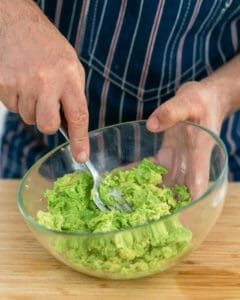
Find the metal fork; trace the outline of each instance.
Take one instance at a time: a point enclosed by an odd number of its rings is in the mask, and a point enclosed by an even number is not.
[[[100,199],[98,190],[99,188],[100,183],[102,182],[102,178],[90,160],[87,160],[85,163],[93,178],[93,182],[94,182],[92,190],[92,197],[95,204],[101,212],[102,211],[109,211],[115,209],[116,209],[122,212],[128,212],[133,211],[127,201],[124,200],[117,190],[113,190],[108,194],[115,197],[115,203],[112,205],[105,205]],[[68,142],[69,140],[66,126],[66,122],[62,122],[62,124],[59,130],[65,138]]]

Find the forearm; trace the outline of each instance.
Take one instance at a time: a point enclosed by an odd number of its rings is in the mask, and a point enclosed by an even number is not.
[[[35,124],[42,133],[49,134],[55,133],[59,128],[61,122],[59,110],[62,105],[67,122],[71,148],[74,157],[78,162],[83,162],[87,159],[89,151],[88,128],[88,109],[84,91],[85,77],[84,70],[80,63],[75,50],[64,37],[48,19],[39,8],[32,0],[0,0],[0,99],[10,111],[18,113],[24,122],[30,125]]]
[[[17,23],[26,17],[34,17],[33,12],[35,11],[39,13],[41,11],[35,3],[31,0],[10,0],[12,1],[6,0],[1,0],[0,3],[0,25],[4,25],[2,24],[7,23],[10,21],[14,18]]]
[[[35,28],[41,28],[42,23],[45,21],[50,23],[46,17],[42,12],[38,6],[31,0],[0,0],[0,59],[6,59],[3,55],[6,49],[12,49],[12,47],[20,47],[23,43],[27,44],[27,39],[34,39],[36,34],[35,33]],[[44,25],[42,28],[45,28]]]
[[[233,59],[213,73],[213,74],[201,81],[210,91],[212,90],[212,95],[217,95],[218,99],[217,99],[221,104],[223,116],[226,117],[232,113],[240,109],[240,53],[233,58]]]
[[[46,34],[48,34],[48,31],[45,31],[45,22],[51,24],[52,30],[57,31],[55,27],[51,23],[38,6],[33,0],[0,0],[0,41],[1,39],[0,47],[0,51],[2,47],[9,47],[8,43],[11,39],[12,35],[16,36],[15,37],[15,44],[18,38],[21,42],[22,36],[19,34],[15,34],[25,30],[26,34],[29,34],[28,38],[34,38],[35,34],[34,29],[36,26]],[[17,32],[15,31],[17,27]],[[12,40],[11,43],[12,46]]]

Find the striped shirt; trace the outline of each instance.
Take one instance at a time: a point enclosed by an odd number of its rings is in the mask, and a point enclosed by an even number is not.
[[[37,3],[48,17],[75,48],[86,71],[86,90],[90,119],[90,130],[116,123],[139,119],[146,119],[156,107],[173,96],[180,85],[188,81],[200,80],[213,72],[228,61],[239,52],[240,44],[240,4],[239,0],[122,0],[38,0]],[[64,141],[61,135],[45,136],[38,132],[35,127],[30,127],[23,124],[18,115],[9,113],[7,117],[1,152],[1,177],[20,178],[36,160],[51,149]],[[230,180],[240,180],[240,112],[237,112],[224,122],[221,135],[227,147],[230,165]]]

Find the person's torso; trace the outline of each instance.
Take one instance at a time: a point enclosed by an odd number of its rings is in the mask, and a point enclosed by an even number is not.
[[[159,105],[174,95],[179,86],[185,82],[193,80],[200,80],[208,75],[232,58],[240,49],[240,0],[123,0],[36,0],[44,12],[70,42],[76,50],[86,70],[86,92],[88,103],[90,119],[90,130],[107,125],[132,120],[146,118]],[[222,135],[230,153],[234,154],[240,151],[237,146],[240,135],[240,114],[234,114],[224,125]],[[59,138],[44,136],[44,141],[51,149],[63,140]],[[236,168],[240,168],[240,165],[236,164]]]
[[[236,0],[153,0],[149,1],[139,0],[99,0],[65,1],[59,0],[43,1],[39,0],[41,7],[41,2],[45,4],[44,11],[75,48],[88,73],[90,68],[95,70],[105,78],[140,101],[165,100],[184,82],[192,80],[199,80],[218,68],[236,54],[239,49],[240,2]]]

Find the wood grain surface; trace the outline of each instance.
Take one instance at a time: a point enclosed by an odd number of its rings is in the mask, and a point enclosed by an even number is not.
[[[182,263],[172,269],[160,274],[141,279],[126,281],[111,281],[92,278],[74,271],[59,262],[49,254],[35,239],[25,224],[17,209],[16,200],[16,193],[17,181],[0,181],[0,199],[1,203],[0,214],[0,299],[80,299],[84,300],[93,299],[110,300],[173,299],[216,300],[223,299],[240,299],[240,184],[230,184],[225,206],[223,212],[214,228],[200,247]]]

